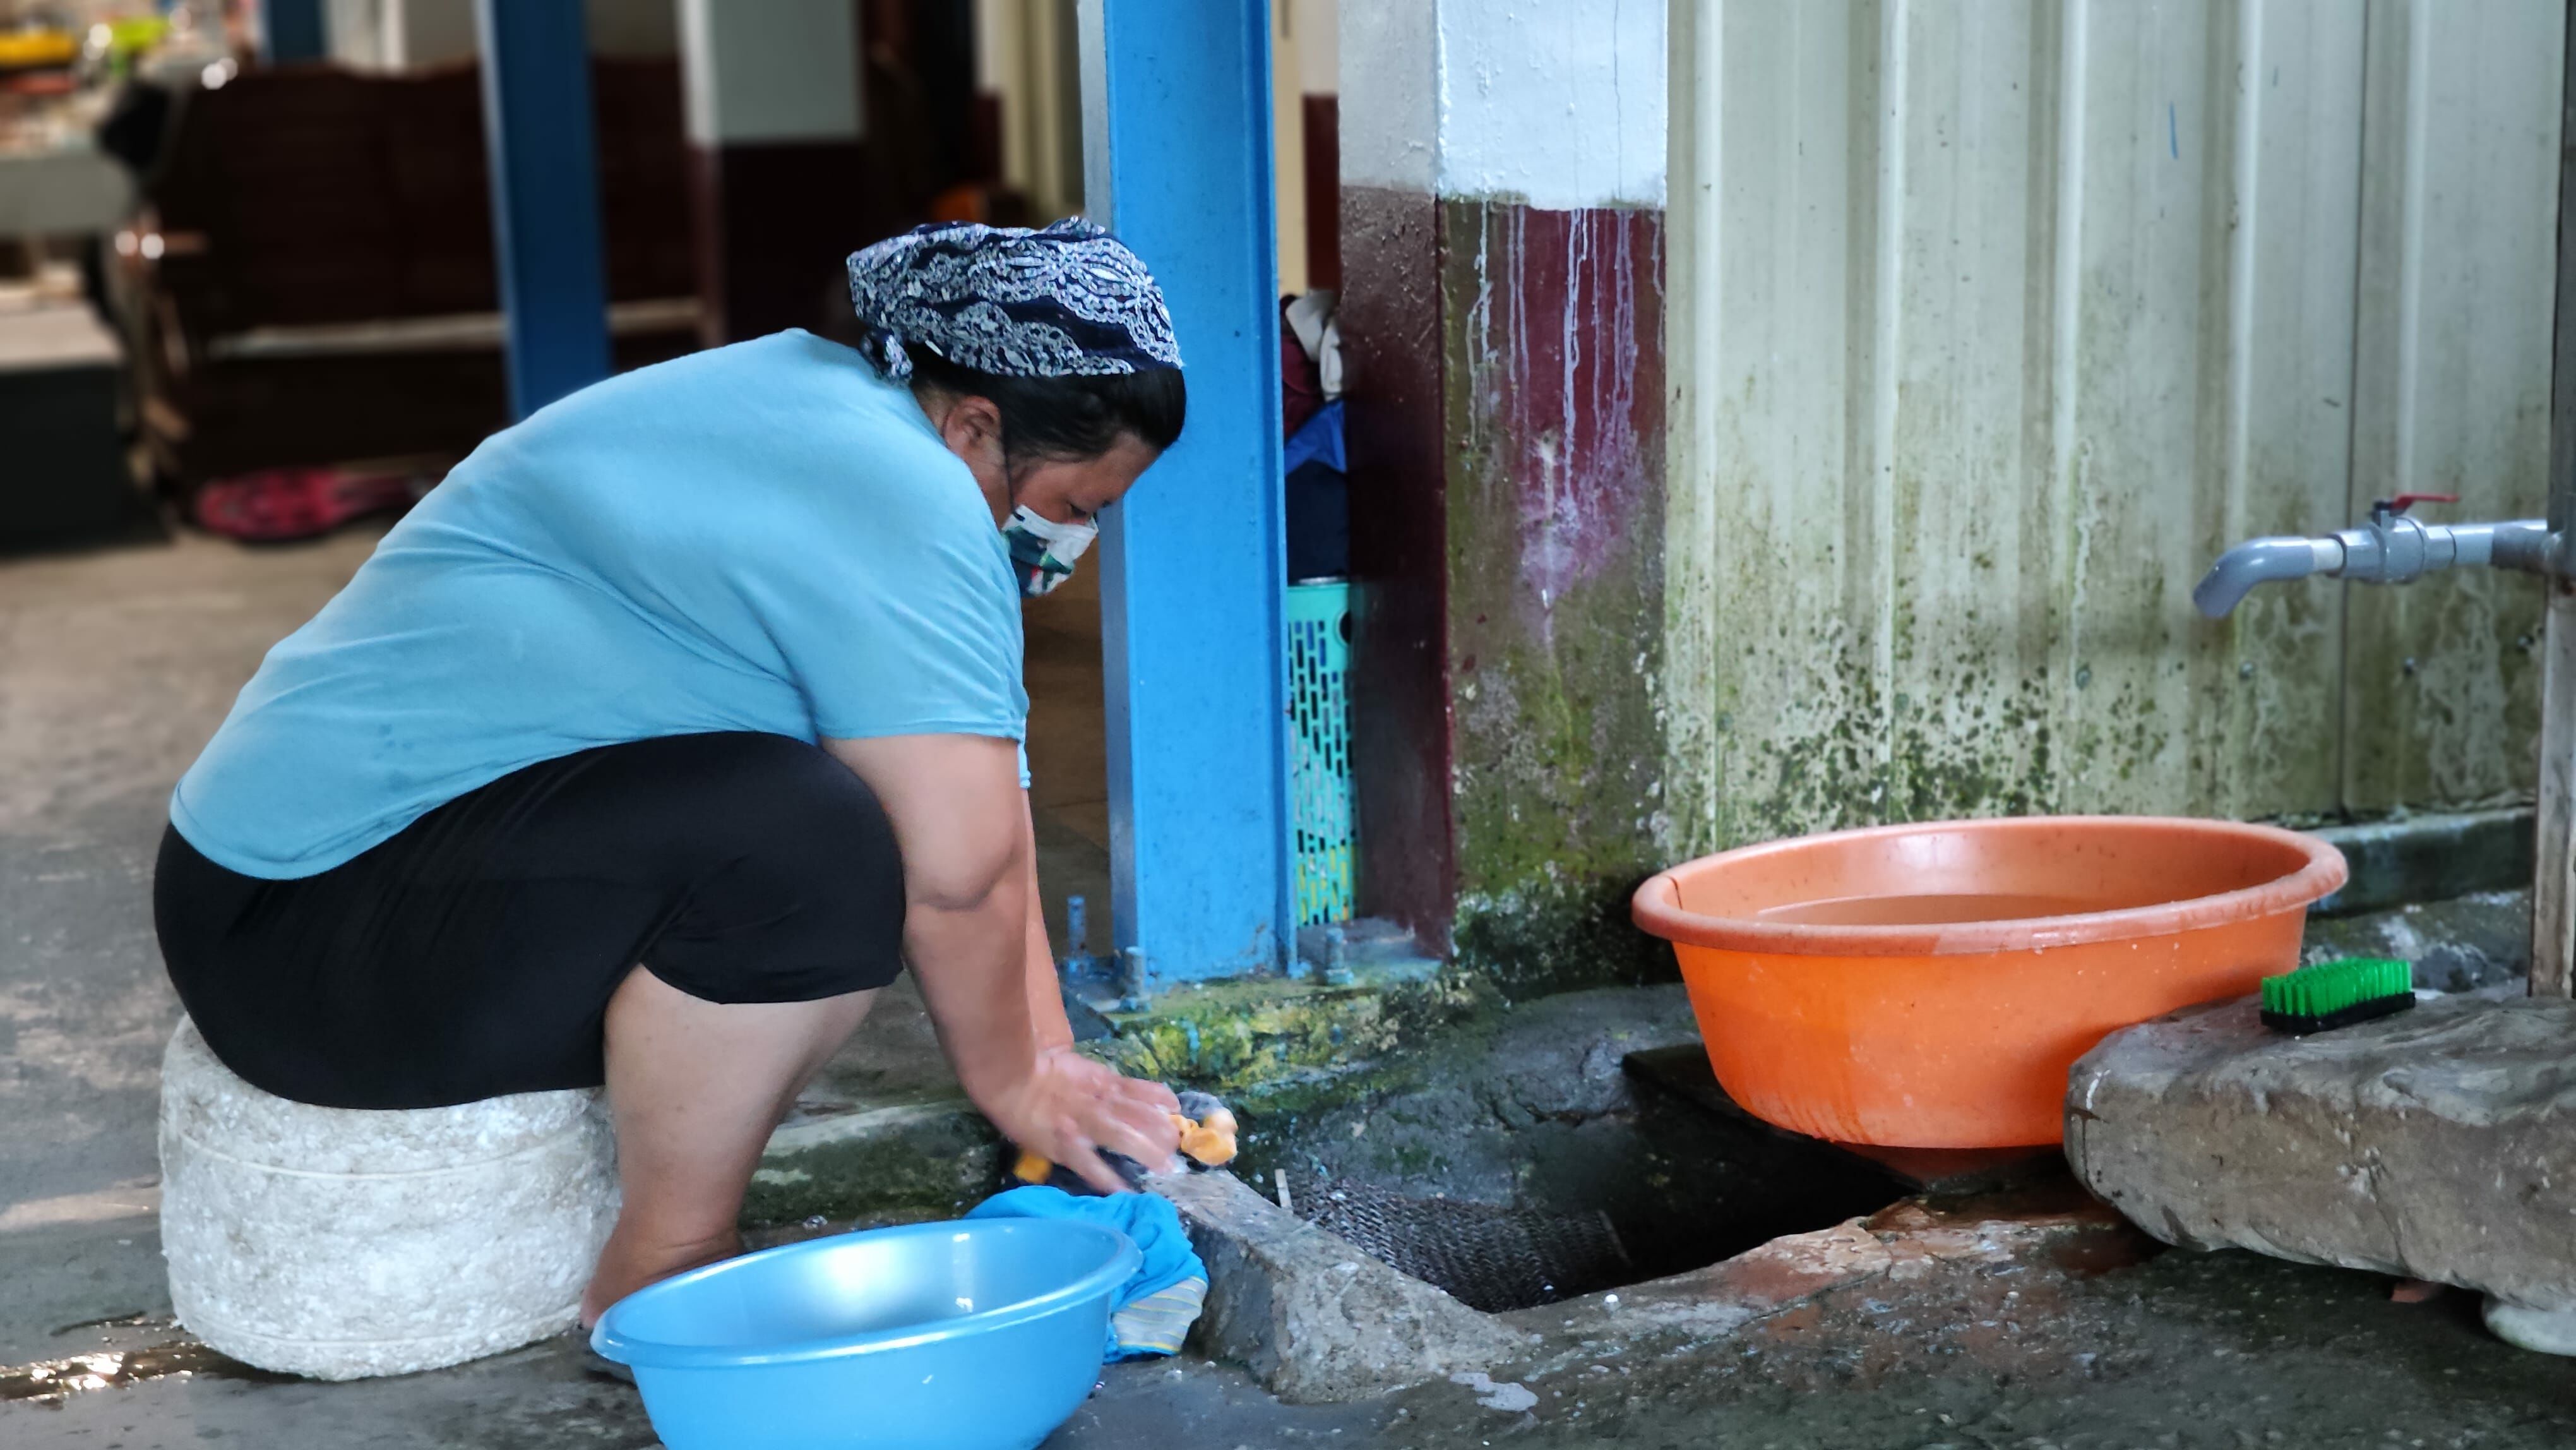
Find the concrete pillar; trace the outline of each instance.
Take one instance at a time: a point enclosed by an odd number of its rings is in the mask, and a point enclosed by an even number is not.
[[[266,0],[277,10],[303,4],[315,11],[321,27],[314,56],[325,54],[343,66],[364,71],[398,71],[465,62],[479,54],[473,0]],[[584,0],[585,28],[593,55],[668,56],[676,50],[675,0]]]
[[[1291,10],[1292,43],[1295,51],[1296,123],[1302,161],[1298,173],[1290,175],[1283,163],[1283,182],[1301,190],[1305,281],[1309,288],[1340,287],[1339,210],[1338,38],[1339,0],[1282,0]]]
[[[1305,13],[1324,7],[1311,3],[1301,6],[1297,0],[1269,0],[1271,27],[1271,125],[1274,159],[1274,210],[1279,291],[1284,295],[1298,295],[1309,289],[1307,196],[1302,182],[1307,164],[1302,109],[1302,78],[1297,28]]]
[[[1518,981],[1623,978],[1648,969],[1655,956],[1625,923],[1625,893],[1657,862],[1652,822],[1661,755],[1653,682],[1660,664],[1663,388],[1661,294],[1665,60],[1662,7],[1584,0],[1536,7],[1504,0],[1394,0],[1340,11],[1341,328],[1350,376],[1352,569],[1360,584],[1353,654],[1362,913],[1399,920],[1430,950],[1448,945]]]
[[[846,306],[841,259],[869,240],[861,80],[862,48],[852,0],[765,0],[759,5],[680,0],[681,36],[698,269],[709,345],[757,336],[792,326],[817,326]]]
[[[1356,582],[1351,663],[1352,751],[1356,789],[1359,911],[1406,925],[1424,950],[1437,951],[1447,939],[1457,886],[1450,792],[1451,749],[1443,335],[1438,206],[1433,188],[1437,143],[1437,5],[1431,0],[1392,0],[1341,16],[1339,71],[1340,242],[1344,267],[1340,328],[1351,391],[1346,404],[1351,464],[1351,569]]]
[[[2576,584],[2562,543],[2560,569],[2549,578],[2544,631],[2544,674],[2537,807],[2536,872],[2530,988],[2533,997],[2576,996]],[[2576,528],[2576,307],[2561,305],[2556,314],[2551,420],[2548,524],[2564,541]],[[2557,272],[2559,298],[2576,297],[2576,150],[2561,148]],[[2576,137],[2576,24],[2567,28],[2564,72],[2569,79],[2561,98],[2562,137]]]
[[[2538,780],[2536,865],[2529,994],[2536,997],[2576,996],[2576,581],[2554,576],[2547,583],[2543,712]],[[2566,369],[2560,368],[2561,388],[2566,387]]]
[[[1042,222],[1082,210],[1083,191],[1079,46],[1073,0],[976,0],[978,87],[994,111],[998,130],[999,180],[1024,194],[1036,219]]]
[[[475,0],[327,0],[330,56],[348,68],[370,71],[398,71],[468,61],[478,53]]]

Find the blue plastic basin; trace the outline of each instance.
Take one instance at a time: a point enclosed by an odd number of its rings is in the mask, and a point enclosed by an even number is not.
[[[995,1219],[913,1225],[809,1241],[734,1258],[652,1285],[610,1307],[591,1336],[599,1354],[631,1366],[654,1429],[669,1450],[912,1450],[1025,1450],[1038,1444],[1080,1405],[1099,1378],[1116,1291],[1139,1267],[1140,1254],[1124,1234],[1095,1224],[1037,1219]]]

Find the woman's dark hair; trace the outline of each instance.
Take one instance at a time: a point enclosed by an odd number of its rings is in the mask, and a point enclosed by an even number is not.
[[[1179,437],[1186,417],[1186,390],[1179,370],[1159,367],[1126,374],[1049,377],[1011,377],[960,367],[917,346],[912,349],[913,384],[961,396],[989,398],[1000,414],[1005,459],[1087,461],[1109,452],[1123,434],[1131,433],[1159,453]]]

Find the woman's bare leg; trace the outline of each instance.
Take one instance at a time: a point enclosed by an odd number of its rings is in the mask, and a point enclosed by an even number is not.
[[[615,1124],[623,1207],[582,1302],[581,1317],[585,1328],[623,1295],[666,1277],[741,1251],[736,1225],[741,1202],[765,1144],[804,1084],[846,1040],[873,1004],[873,990],[802,1003],[718,1005],[690,996],[640,968],[632,972],[610,1000],[605,1023],[607,1093]]]

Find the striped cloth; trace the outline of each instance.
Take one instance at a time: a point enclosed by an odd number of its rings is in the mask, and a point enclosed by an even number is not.
[[[1112,1323],[1113,1361],[1178,1354],[1188,1332],[1199,1316],[1208,1287],[1206,1278],[1192,1276],[1130,1303],[1115,1312]]]

